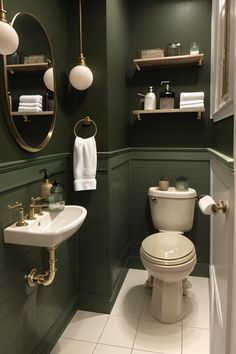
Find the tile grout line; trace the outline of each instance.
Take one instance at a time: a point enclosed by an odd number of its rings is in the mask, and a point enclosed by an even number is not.
[[[136,329],[135,338],[134,336],[133,344],[131,348],[131,354],[132,354],[133,350],[135,349],[134,347],[135,341],[137,337],[138,329],[141,319],[142,311],[143,311],[146,300],[146,292],[145,294],[141,308],[140,315],[139,313],[138,321]]]
[[[99,343],[99,341],[103,333],[109,319],[111,315],[109,313],[109,315],[103,328],[103,330],[102,330],[100,335],[97,341],[94,349],[92,353],[94,353]]]
[[[183,354],[184,347],[183,344],[183,326],[184,328],[183,323],[183,318],[182,320],[181,323],[182,321],[181,326],[181,354]]]

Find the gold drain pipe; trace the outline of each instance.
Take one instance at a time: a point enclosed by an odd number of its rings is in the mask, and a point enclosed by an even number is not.
[[[24,277],[27,279],[28,286],[33,287],[37,285],[42,285],[47,286],[51,285],[55,277],[56,271],[57,271],[56,266],[56,260],[57,262],[56,255],[56,247],[49,247],[51,248],[47,248],[49,255],[49,270],[47,271],[43,274],[39,274],[37,269],[36,268],[32,269],[30,273]]]

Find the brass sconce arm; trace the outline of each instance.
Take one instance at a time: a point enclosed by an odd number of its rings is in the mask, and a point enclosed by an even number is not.
[[[5,9],[4,11],[3,0],[0,0],[0,20],[6,22],[7,22],[7,18],[6,14],[7,16],[7,12]]]

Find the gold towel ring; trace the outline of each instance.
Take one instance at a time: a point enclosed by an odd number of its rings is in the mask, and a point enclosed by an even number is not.
[[[93,135],[91,136],[94,137],[95,137],[97,133],[97,126],[95,122],[88,116],[87,116],[83,118],[76,123],[74,127],[74,134],[77,138],[79,136],[76,134],[76,130],[77,126],[81,123],[83,123],[83,125],[90,125],[92,122],[95,128],[95,131]]]

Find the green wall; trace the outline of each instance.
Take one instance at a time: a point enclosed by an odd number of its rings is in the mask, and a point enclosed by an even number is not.
[[[212,148],[224,154],[229,156],[233,156],[233,143],[234,137],[233,139],[234,129],[234,117],[232,116],[214,123],[212,133],[213,137]]]
[[[129,3],[130,27],[130,49],[129,53],[130,61],[136,58],[140,49],[164,47],[170,42],[180,42],[182,46],[182,54],[189,54],[190,44],[194,41],[199,42],[200,52],[204,54],[203,66],[199,67],[156,68],[138,71],[131,65],[128,72],[129,98],[129,142],[130,146],[154,147],[207,147],[211,145],[211,122],[209,118],[209,95],[210,73],[210,58],[211,4],[209,0],[190,1],[180,0],[169,0],[165,1],[157,0],[150,0],[146,1],[139,0]],[[141,122],[134,119],[132,115],[132,109],[140,109],[140,97],[137,96],[137,92],[146,93],[149,86],[153,86],[158,99],[160,92],[164,90],[159,83],[163,80],[170,80],[171,88],[176,94],[176,103],[177,105],[180,92],[197,91],[205,91],[205,111],[203,120],[196,120],[196,114],[168,114],[144,116]]]
[[[30,289],[26,284],[24,277],[31,269],[35,267],[42,271],[48,269],[47,251],[39,248],[9,245],[4,243],[3,236],[3,229],[17,220],[17,212],[8,210],[7,205],[19,201],[23,203],[26,212],[28,212],[31,196],[38,196],[41,179],[39,172],[40,168],[47,168],[50,175],[65,186],[65,200],[69,201],[67,172],[68,166],[67,159],[69,148],[69,122],[66,107],[67,82],[65,78],[68,63],[67,48],[67,13],[66,2],[61,0],[53,0],[49,2],[8,0],[4,2],[9,21],[14,14],[20,11],[30,12],[38,17],[45,28],[51,41],[55,63],[58,102],[55,131],[47,147],[39,153],[32,154],[21,149],[13,139],[8,130],[1,106],[0,115],[0,139],[1,143],[0,156],[0,196],[1,200],[0,215],[0,227],[1,231],[0,246],[1,261],[0,266],[0,316],[1,320],[0,333],[1,353],[16,354],[49,353],[56,340],[75,311],[77,299],[76,295],[77,291],[76,268],[75,237],[58,248],[57,255],[58,261],[57,265],[58,269],[54,283],[49,287],[40,286]]]
[[[92,3],[88,1],[83,1],[83,53],[87,60],[87,64],[93,72],[94,77],[94,81],[89,90],[81,91],[76,90],[69,85],[68,90],[68,112],[70,116],[70,150],[73,149],[74,138],[73,129],[76,122],[82,118],[88,115],[96,122],[98,130],[96,139],[98,151],[107,150],[108,146],[108,84],[107,61],[107,48],[106,33],[107,29],[106,22],[106,0],[98,0]],[[68,3],[69,22],[68,23],[68,32],[70,36],[68,44],[69,62],[69,70],[76,65],[76,61],[79,54],[79,35],[78,8],[76,1],[72,1]]]
[[[68,152],[69,146],[69,125],[67,113],[65,109],[66,102],[67,82],[64,78],[67,70],[68,61],[67,52],[67,13],[66,2],[63,0],[58,1],[54,0],[46,3],[35,1],[37,0],[31,1],[23,0],[19,2],[15,0],[9,0],[3,3],[8,13],[8,20],[11,20],[16,13],[24,11],[32,13],[37,17],[44,27],[50,39],[52,47],[53,55],[56,58],[55,63],[55,70],[57,86],[57,110],[55,130],[54,129],[53,137],[45,149],[33,155],[21,149],[13,139],[8,130],[2,111],[2,106],[0,112],[0,139],[1,143],[5,148],[0,150],[0,162],[15,161],[23,159],[31,159],[37,156],[45,156],[51,154],[63,152]]]
[[[79,308],[96,311],[109,313],[111,310],[127,270],[129,250],[129,221],[128,217],[129,179],[129,155],[126,151],[115,153],[98,153],[97,186],[96,191],[86,191],[74,193],[74,202],[86,207],[89,212],[86,221],[80,231],[80,236],[78,239],[78,304]]]
[[[127,55],[130,49],[129,46],[129,20],[127,8],[127,0],[114,0],[112,1],[107,1],[107,55],[108,89],[107,91],[108,95],[108,148],[110,151],[119,148],[127,147],[128,137],[127,122],[128,100],[128,90],[126,78]]]

